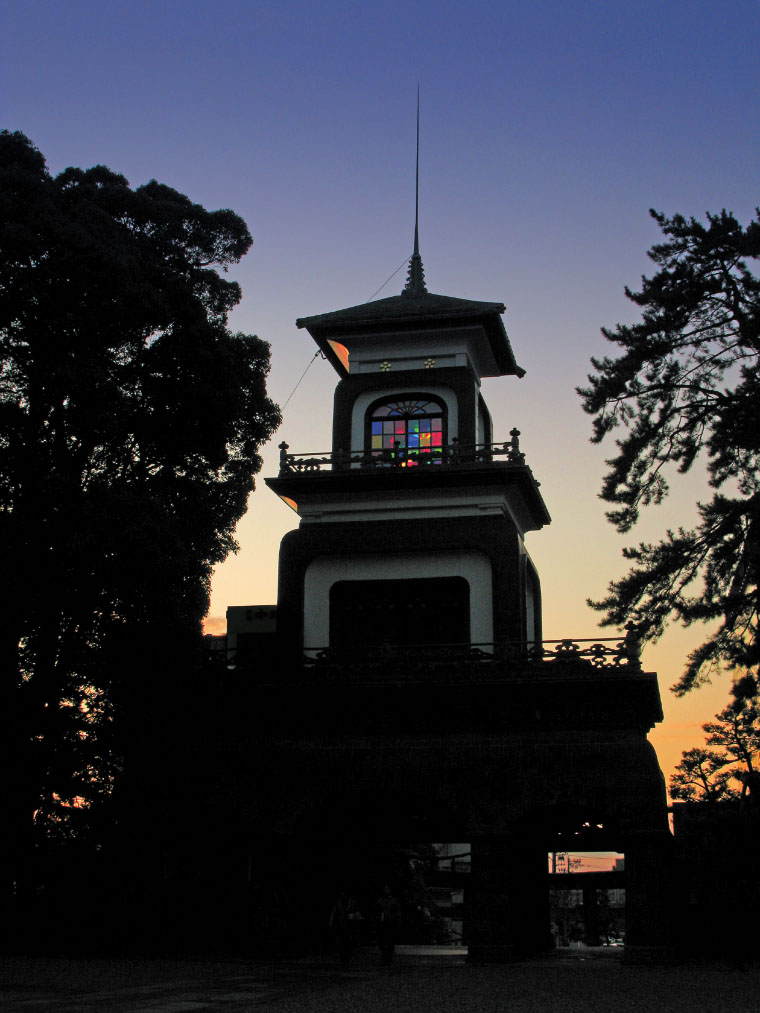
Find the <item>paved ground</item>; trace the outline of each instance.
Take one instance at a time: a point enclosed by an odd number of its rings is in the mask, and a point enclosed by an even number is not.
[[[242,961],[178,960],[98,960],[86,961],[10,959],[0,962],[0,1009],[5,1013],[183,1013],[191,1011],[301,1013],[508,1013],[516,1012],[567,1013],[589,1010],[598,1013],[697,1011],[701,1013],[759,1012],[760,1008],[760,967],[741,971],[720,963],[663,967],[624,965],[614,952],[585,951],[577,955],[506,965],[476,966],[467,964],[461,954],[436,955],[405,947],[390,969],[380,967],[375,950],[360,951],[348,970],[339,969],[330,958],[265,964]]]

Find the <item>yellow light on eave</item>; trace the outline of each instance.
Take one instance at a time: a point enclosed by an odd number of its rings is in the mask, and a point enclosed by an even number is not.
[[[338,358],[347,373],[349,372],[349,351],[346,346],[336,341],[328,339],[328,343]]]
[[[288,506],[297,513],[298,512],[297,505],[296,501],[289,497],[280,494],[280,499]]]

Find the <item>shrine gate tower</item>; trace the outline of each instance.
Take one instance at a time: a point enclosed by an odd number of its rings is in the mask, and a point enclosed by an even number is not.
[[[348,853],[376,841],[465,841],[471,844],[472,868],[465,891],[467,940],[473,960],[502,960],[540,950],[549,940],[547,851],[608,850],[626,854],[627,952],[645,954],[665,943],[665,871],[669,842],[664,781],[646,732],[663,717],[655,673],[642,672],[633,633],[615,642],[543,641],[539,577],[525,547],[525,535],[550,523],[549,513],[520,446],[518,429],[496,438],[481,390],[482,377],[522,377],[502,321],[504,305],[428,293],[416,236],[406,287],[399,295],[298,320],[336,371],[332,449],[320,455],[301,456],[282,443],[280,473],[266,484],[298,513],[301,524],[282,539],[275,635],[256,638],[256,612],[230,647],[234,662],[254,687],[255,723],[245,740],[242,770],[248,831],[273,853],[297,855]],[[272,607],[260,613],[271,624]]]

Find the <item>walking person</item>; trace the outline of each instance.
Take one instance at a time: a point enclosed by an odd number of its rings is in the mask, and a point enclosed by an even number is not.
[[[341,965],[346,965],[350,963],[354,948],[358,945],[362,916],[354,897],[349,894],[347,890],[342,890],[332,910],[329,921],[329,926],[335,936]]]
[[[384,885],[381,897],[377,900],[378,920],[378,938],[383,966],[391,966],[401,920],[401,906],[393,894],[389,885]]]

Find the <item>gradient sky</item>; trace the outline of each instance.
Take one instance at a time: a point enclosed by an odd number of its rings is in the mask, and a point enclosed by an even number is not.
[[[103,162],[138,185],[156,177],[209,208],[231,207],[247,221],[254,237],[254,249],[233,273],[243,286],[243,301],[231,318],[234,327],[272,342],[271,396],[283,405],[315,352],[308,334],[295,328],[294,319],[366,301],[411,252],[414,202],[415,99],[421,87],[420,247],[431,292],[507,303],[505,322],[524,377],[483,382],[498,440],[516,426],[553,518],[553,526],[529,536],[528,547],[542,577],[546,637],[595,636],[597,618],[584,603],[624,569],[619,550],[627,541],[658,537],[666,526],[692,522],[694,498],[707,495],[700,473],[676,482],[678,493],[648,516],[632,539],[623,539],[606,522],[597,494],[608,448],[593,447],[574,387],[584,382],[590,356],[606,351],[599,327],[637,318],[622,289],[648,270],[646,250],[659,236],[647,209],[698,215],[726,207],[746,221],[758,203],[760,6],[756,0],[600,2],[385,2],[193,2],[4,0],[0,17],[0,126],[24,131],[44,153],[52,172]],[[275,602],[278,540],[298,519],[260,481],[239,528],[240,552],[215,573],[210,618],[223,617],[227,605]],[[658,670],[667,720],[651,735],[667,775],[685,747],[701,742],[699,726],[726,703],[726,682],[677,701],[669,691],[699,633],[676,630],[645,652],[645,667]],[[323,451],[330,445],[333,370],[319,359],[289,402],[280,431],[265,453],[264,475],[276,474],[280,439],[297,451]],[[401,291],[404,269],[379,295]]]

